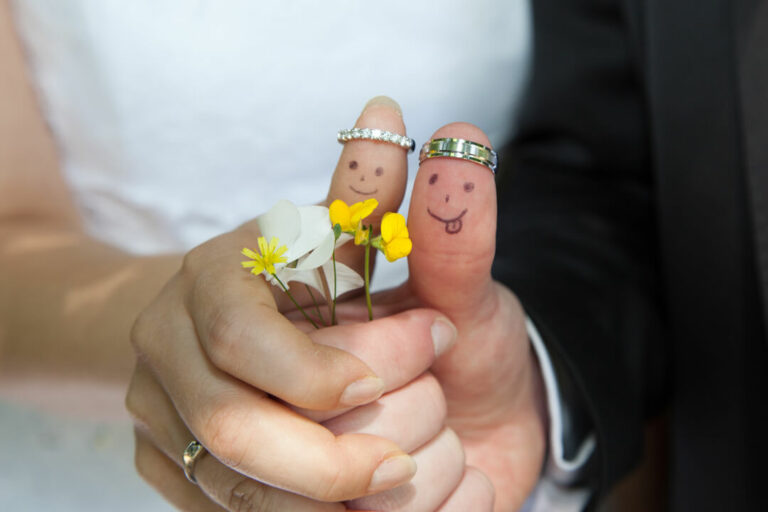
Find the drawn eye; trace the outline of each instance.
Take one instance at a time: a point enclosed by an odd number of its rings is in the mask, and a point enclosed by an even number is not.
[[[349,168],[353,170],[357,169],[358,167],[358,162],[353,160],[349,164]]]
[[[429,183],[430,185],[434,184],[437,180],[438,179],[438,175],[436,174],[432,174],[429,179]]]
[[[384,171],[385,170],[381,167],[377,167],[375,170],[375,174],[376,176],[380,176],[383,175]]]
[[[474,189],[474,183],[472,182],[465,182],[463,187],[465,192],[469,193],[470,192]]]

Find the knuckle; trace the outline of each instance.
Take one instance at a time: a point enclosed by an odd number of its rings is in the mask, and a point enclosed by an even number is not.
[[[219,368],[226,368],[231,360],[232,356],[236,349],[236,345],[238,341],[243,335],[243,325],[240,320],[236,311],[222,309],[214,313],[208,325],[202,340],[205,346],[212,363]]]
[[[140,361],[135,365],[124,400],[124,406],[133,422],[134,427],[145,433],[151,432],[151,424],[157,425],[158,420],[157,415],[152,412],[157,408],[157,392],[163,393],[162,388],[151,371],[148,367]]]
[[[172,323],[168,321],[169,317],[179,315],[180,311],[179,305],[182,289],[179,285],[178,275],[175,275],[166,283],[152,302],[139,313],[134,320],[130,330],[129,337],[130,342],[140,359],[145,358],[152,353],[152,348],[158,346],[157,341],[163,339],[173,333]]]
[[[475,501],[479,504],[485,504],[480,508],[483,510],[492,510],[494,505],[496,492],[493,484],[487,476],[479,470],[472,468],[468,473],[472,475],[476,496]]]
[[[318,473],[317,484],[315,491],[315,498],[322,501],[331,502],[341,501],[350,498],[353,493],[352,484],[346,476],[343,469],[345,465],[341,463],[333,463],[329,464],[325,464]]]
[[[182,258],[181,273],[186,276],[193,276],[198,274],[205,266],[205,264],[208,259],[208,242],[195,247],[186,253]]]
[[[140,354],[143,353],[152,335],[153,330],[151,326],[153,324],[149,308],[147,308],[138,315],[132,326],[130,333],[130,342],[136,352]]]
[[[431,373],[427,372],[422,378],[424,397],[423,401],[421,403],[431,408],[436,416],[442,419],[445,419],[447,415],[447,405],[445,396],[442,388],[438,380]]]
[[[168,320],[170,315],[176,315],[177,311],[173,306],[174,297],[170,291],[172,279],[150,305],[142,310],[134,320],[129,333],[129,341],[140,359],[148,357],[158,345],[158,341],[169,335],[172,329]]]
[[[264,485],[255,482],[246,478],[243,478],[230,490],[227,502],[227,509],[234,512],[249,512],[278,510],[275,506],[274,493]]]
[[[151,484],[154,480],[155,471],[153,471],[154,465],[154,457],[146,441],[142,439],[137,434],[136,438],[134,454],[134,465],[137,472],[143,479]]]
[[[247,429],[243,428],[244,422],[242,417],[243,413],[231,405],[225,400],[221,400],[222,403],[214,405],[208,417],[199,433],[200,442],[223,463],[233,469],[237,470],[242,467],[246,451],[241,448],[249,445],[247,437]],[[214,403],[220,401],[214,399]]]
[[[466,454],[464,450],[464,447],[460,439],[454,430],[449,427],[445,427],[443,431],[440,435],[440,442],[445,453],[449,455],[457,466],[462,467],[465,465],[466,459]]]
[[[136,392],[134,382],[132,381],[125,398],[125,407],[134,424],[137,426],[144,428],[147,426],[147,416],[144,410],[144,401],[141,394]]]
[[[183,256],[180,273],[185,278],[194,278],[202,273],[209,268],[212,262],[221,257],[224,252],[223,250],[230,246],[234,240],[232,232],[219,235],[191,249]]]

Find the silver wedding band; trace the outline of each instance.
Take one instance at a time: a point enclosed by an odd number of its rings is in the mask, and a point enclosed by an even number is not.
[[[182,458],[182,463],[185,475],[190,482],[197,484],[196,478],[194,475],[194,471],[197,460],[207,453],[204,447],[197,441],[193,440],[188,444],[183,453]]]
[[[414,151],[415,147],[415,141],[409,137],[395,133],[379,129],[363,128],[355,128],[351,129],[343,129],[338,131],[337,136],[337,141],[343,144],[351,140],[367,140],[391,143],[408,150],[410,152]]]
[[[488,147],[468,140],[455,138],[439,138],[430,140],[423,145],[420,152],[419,159],[420,165],[425,160],[432,158],[445,157],[462,159],[477,163],[484,166],[496,174],[498,163],[498,157],[496,152],[492,149]]]

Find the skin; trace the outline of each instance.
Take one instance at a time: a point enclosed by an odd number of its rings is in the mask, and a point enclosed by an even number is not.
[[[473,202],[471,196],[462,201],[462,191],[466,194],[472,194],[475,186],[473,181],[465,181],[460,188],[445,185],[446,181],[450,185],[456,183],[456,176],[451,174],[445,176],[440,180],[440,173],[436,172],[431,174],[427,182],[428,183],[427,212],[433,219],[443,223],[447,234],[456,234],[460,232],[463,226],[463,219],[469,210],[465,205]],[[453,203],[449,202],[453,196]],[[481,207],[483,205],[473,205]]]
[[[350,204],[374,197],[382,203],[366,221],[377,225],[385,211],[396,211],[396,207],[402,202],[407,181],[407,173],[406,150],[390,143],[362,140],[354,140],[346,143],[333,175],[326,203],[330,204],[334,199],[340,199]],[[366,109],[365,116],[357,120],[355,127],[376,127],[380,129],[397,133],[406,133],[399,105],[391,99],[384,97],[378,97],[376,106]]]
[[[546,423],[541,380],[525,331],[523,311],[513,294],[490,278],[495,226],[495,192],[492,176],[486,169],[464,161],[442,159],[425,162],[417,176],[408,220],[415,248],[409,260],[412,278],[402,287],[375,297],[377,320],[312,331],[298,319],[298,323],[314,342],[340,348],[361,358],[386,383],[384,396],[370,406],[350,410],[336,403],[317,406],[285,393],[280,375],[267,376],[267,369],[236,375],[255,388],[216,390],[221,383],[201,381],[199,373],[174,392],[173,383],[155,386],[169,391],[165,414],[141,412],[148,394],[142,384],[152,372],[137,370],[128,405],[142,427],[138,433],[139,455],[150,443],[172,460],[194,434],[217,458],[204,457],[196,470],[201,489],[217,504],[234,508],[244,500],[263,509],[336,510],[324,502],[362,495],[346,503],[349,508],[388,510],[466,510],[469,502],[473,510],[517,510],[536,483],[544,455]],[[373,432],[396,442],[404,452],[409,450],[420,469],[408,484],[373,493],[354,478],[367,471],[365,483],[374,468],[349,465],[363,453],[354,436],[383,401],[391,400],[401,411],[427,403],[412,388],[430,363],[436,380],[429,379],[445,403],[442,414],[399,415],[377,414]],[[425,209],[436,194],[427,181],[433,173],[445,174],[447,185],[453,188],[471,178],[476,187],[463,198],[467,228],[450,235]],[[436,361],[428,348],[424,317],[408,317],[433,310],[413,309],[426,305],[442,310],[455,325],[457,338]],[[258,340],[250,338],[245,345],[234,339],[220,345],[233,353],[218,357],[223,361],[260,361],[271,355],[270,366],[281,364],[278,357],[258,351]],[[285,411],[264,407],[264,397],[252,389],[276,385],[269,393],[298,406],[290,409],[321,423],[337,437],[332,441],[317,429]],[[147,352],[141,359],[171,362],[154,372],[158,379],[168,379],[188,349],[182,349],[178,354],[156,355]],[[443,128],[434,135],[470,138],[489,145],[482,132],[470,125],[456,124]],[[358,300],[340,305],[342,323],[364,319],[364,310]],[[278,355],[290,355],[290,363],[279,371],[288,372],[305,364],[296,358],[297,347],[282,345]],[[334,451],[320,451],[317,466],[304,459],[329,443],[345,452],[340,463]],[[151,432],[166,431],[178,414],[175,442],[154,437]],[[194,416],[214,405],[222,412],[204,420],[196,431]],[[169,498],[175,494],[166,475],[154,483]],[[334,467],[332,481],[350,486],[342,490],[327,487],[325,468]],[[182,405],[190,396],[199,401],[210,393],[209,403]],[[291,438],[286,455],[279,446],[279,438]],[[169,316],[161,308],[154,328]],[[290,471],[281,472],[285,459],[290,460]],[[315,392],[319,380],[305,384]],[[174,473],[178,487],[188,485]],[[185,343],[181,339],[171,343],[165,338],[165,346]],[[148,338],[146,348],[161,345]],[[235,395],[222,406],[222,395]],[[212,433],[205,432],[205,426],[216,425]],[[246,431],[249,442],[238,442]],[[159,416],[169,418],[152,426]],[[351,469],[339,477],[339,468]],[[226,309],[238,307],[233,299]],[[273,437],[268,425],[275,422]]]
[[[429,328],[441,316],[432,310],[413,310],[375,323],[333,327],[315,331],[300,322],[295,326],[278,313],[290,311],[274,301],[284,296],[239,268],[236,248],[257,236],[253,222],[191,251],[181,270],[151,306],[140,316],[133,333],[134,345],[148,368],[138,367],[127,398],[128,407],[140,427],[137,439],[140,445],[150,444],[174,461],[193,436],[214,456],[206,456],[195,470],[201,490],[218,505],[235,509],[241,501],[267,503],[275,510],[336,510],[344,506],[321,503],[367,495],[411,479],[414,468],[406,453],[415,450],[414,458],[443,458],[463,473],[463,455],[459,444],[429,443],[434,438],[444,437],[444,408],[440,408],[416,429],[407,429],[393,416],[383,414],[361,429],[359,418],[366,410],[349,406],[364,405],[380,397],[399,406],[417,403],[412,387],[430,392],[443,402],[436,380],[419,380],[436,356]],[[387,210],[395,209],[402,195],[405,171],[405,150],[366,141],[355,141],[345,145],[340,161],[371,159],[367,150],[402,179],[381,183],[378,198],[381,204],[373,220]],[[379,122],[404,132],[401,116],[389,103],[379,101],[367,107],[357,124]],[[401,471],[382,484],[372,484],[373,473],[379,465],[390,459],[401,459]],[[340,163],[327,198],[352,202],[351,195]],[[344,398],[344,390],[351,382],[376,380],[380,386],[350,402]],[[433,509],[457,486],[458,481],[445,490],[415,493]],[[344,259],[351,265],[359,264],[361,249],[350,245]],[[147,405],[148,389],[167,393],[167,400]],[[175,423],[176,433],[171,440],[154,433]],[[162,403],[167,409],[162,416],[179,418],[154,425]],[[316,421],[334,422],[332,430],[305,418],[313,415]],[[349,308],[340,313],[343,322],[357,314]],[[165,484],[156,484],[168,496]],[[388,436],[371,437],[376,431]],[[281,340],[277,352],[274,340]]]
[[[448,237],[443,226],[427,214],[422,185],[426,162],[417,179],[409,225],[415,245],[410,264],[414,278],[404,287],[375,298],[377,321],[361,324],[364,311],[358,300],[343,305],[338,312],[343,324],[313,332],[295,315],[285,295],[239,268],[241,247],[253,246],[258,233],[253,221],[181,255],[139,258],[94,240],[84,232],[70,193],[59,169],[56,151],[25,76],[23,56],[15,37],[7,1],[0,3],[0,55],[5,79],[0,82],[0,282],[0,388],[7,397],[71,404],[88,403],[81,393],[68,402],[61,382],[83,382],[88,390],[129,388],[125,403],[136,424],[136,463],[139,473],[172,503],[185,510],[336,510],[348,508],[380,507],[395,510],[468,510],[491,510],[495,483],[496,511],[519,505],[534,483],[542,461],[544,421],[537,407],[540,390],[521,321],[522,312],[511,294],[484,275],[492,256],[494,208],[468,209],[461,232]],[[361,199],[351,188],[349,161],[356,160],[360,169],[385,169],[377,183],[380,206],[371,222],[401,202],[405,180],[405,151],[389,144],[357,141],[345,145],[328,197],[353,202]],[[358,122],[405,134],[400,112],[384,99],[369,105]],[[186,481],[180,467],[180,452],[194,436],[210,451],[195,468],[199,487]],[[362,257],[349,246],[338,258],[359,269]],[[488,145],[481,133],[463,133],[463,127],[443,136],[463,136]],[[490,195],[492,183],[476,179],[474,196]],[[368,393],[343,394],[350,385],[361,381],[368,384]],[[390,478],[374,481],[374,473],[383,463]]]
[[[425,372],[437,356],[431,329],[438,324],[448,336],[444,343],[452,344],[456,334],[452,324],[433,310],[404,308],[383,303],[376,313],[384,317],[371,323],[361,322],[365,311],[358,300],[343,305],[338,312],[343,325],[313,331],[293,312],[296,327],[278,314],[272,291],[237,267],[236,249],[254,226],[250,224],[201,246],[186,257],[183,269],[141,316],[134,328],[134,343],[141,357],[127,397],[127,406],[137,422],[137,465],[144,476],[170,499],[185,494],[176,489],[190,486],[174,472],[174,479],[153,470],[158,451],[173,461],[193,436],[214,456],[205,456],[195,468],[200,488],[217,505],[235,509],[245,502],[261,510],[340,510],[343,505],[322,503],[372,495],[393,510],[452,510],[452,496],[477,503],[482,509],[490,509],[492,490],[486,479],[475,470],[465,466],[463,447],[454,432],[446,427],[444,402],[438,382]],[[367,148],[380,154],[378,161],[404,175],[405,151],[362,140],[345,146],[340,162],[346,162],[351,151],[361,160]],[[343,388],[352,381],[375,378],[381,379],[381,388],[350,403],[344,401]],[[404,131],[398,111],[386,105],[367,106],[358,123],[389,119]],[[401,470],[382,483],[372,479],[377,466],[395,458],[401,461]],[[380,212],[394,209],[403,192],[392,187],[390,196],[379,194]],[[391,495],[377,493],[410,480],[414,469],[407,452],[421,469],[418,478],[398,490],[397,505]],[[346,170],[339,164],[328,199],[349,194],[338,174]],[[419,410],[420,421],[416,425],[402,421]],[[180,314],[178,303],[186,303],[186,314]],[[436,404],[430,414],[424,404]],[[361,250],[350,246],[359,259]],[[275,351],[275,338],[280,340],[279,350]]]
[[[439,310],[448,316],[460,333],[454,347],[438,359],[432,369],[444,392],[447,404],[446,424],[456,432],[463,444],[468,465],[478,468],[491,480],[496,491],[495,511],[517,510],[535,485],[542,465],[546,442],[547,419],[542,378],[525,329],[525,315],[519,302],[512,292],[491,278],[491,266],[495,250],[496,212],[496,190],[492,173],[481,165],[459,159],[433,158],[423,162],[416,177],[407,223],[415,246],[409,258],[410,279],[407,284],[408,292],[418,299],[418,304]],[[478,127],[464,123],[456,123],[441,127],[431,138],[451,137],[467,139],[491,147],[490,141]],[[444,218],[451,218],[464,211],[461,229],[445,230],[450,224],[435,219],[429,212],[434,212]]]
[[[351,160],[348,165],[349,171],[359,171],[350,173],[354,182],[349,184],[348,188],[358,195],[365,197],[367,196],[372,197],[379,192],[378,183],[371,178],[381,178],[384,174],[384,168],[378,165],[371,174],[367,173],[365,169],[361,169],[358,160]],[[366,177],[369,180],[366,182]]]

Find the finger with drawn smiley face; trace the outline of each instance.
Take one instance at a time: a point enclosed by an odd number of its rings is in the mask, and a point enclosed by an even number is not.
[[[385,212],[394,212],[398,210],[405,193],[407,178],[407,149],[393,143],[360,139],[353,139],[345,143],[331,180],[331,184],[324,205],[328,206],[335,200],[341,200],[349,205],[371,199],[376,199],[380,204],[364,221],[374,227],[374,234],[378,231],[381,218]],[[372,99],[366,104],[354,125],[355,128],[374,128],[404,135],[406,132],[400,107],[394,100],[385,96],[379,96]],[[336,257],[360,274],[363,270],[364,253],[358,245],[346,244],[337,249]]]
[[[527,335],[525,313],[520,302],[511,290],[492,279],[491,270],[495,249],[497,205],[494,174],[484,165],[456,158],[434,156],[423,161],[417,174],[409,210],[408,225],[413,245],[409,260],[408,289],[422,305],[438,310],[447,316],[456,327],[458,335],[455,345],[430,367],[445,393],[448,413],[447,423],[455,429],[464,446],[466,465],[479,468],[495,487],[496,510],[518,510],[537,482],[545,456],[547,433],[544,383]],[[489,140],[477,126],[455,122],[440,129],[431,138],[454,138],[467,140],[491,148]]]
[[[482,294],[491,281],[490,273],[495,247],[496,215],[496,191],[493,173],[482,165],[462,159],[442,157],[423,160],[415,180],[408,218],[408,226],[413,242],[413,249],[409,261],[411,284],[425,304],[441,308],[447,313],[466,314],[465,306],[472,303],[475,294]],[[477,126],[465,123],[452,123],[438,130],[432,138],[463,138],[491,147],[487,137]]]
[[[407,150],[393,143],[361,139],[346,141],[332,180],[328,198],[328,204],[337,198],[351,204],[373,198],[379,202],[379,206],[366,221],[376,225],[383,214],[388,211],[397,211],[404,195],[407,177]],[[403,135],[406,133],[400,108],[395,101],[387,97],[380,96],[370,100],[355,123],[355,128],[375,128]]]

